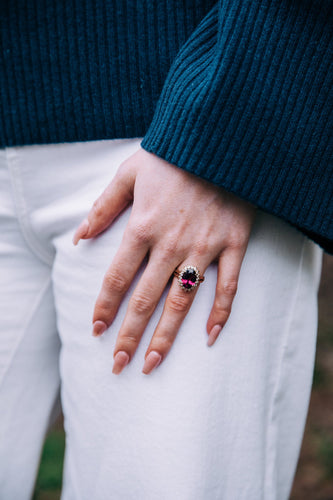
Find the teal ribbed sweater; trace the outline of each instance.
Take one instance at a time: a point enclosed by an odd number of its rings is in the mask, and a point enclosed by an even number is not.
[[[221,186],[297,227],[329,252],[333,254],[333,0],[323,0],[152,0],[2,0],[0,7],[1,46],[0,51],[0,147],[20,145],[144,136],[142,147],[178,166]]]

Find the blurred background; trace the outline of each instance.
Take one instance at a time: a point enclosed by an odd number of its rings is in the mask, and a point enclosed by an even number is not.
[[[292,492],[290,500],[333,500],[333,256],[324,254],[321,283],[319,291],[319,325],[316,360],[310,405],[302,447]],[[61,487],[63,455],[65,443],[61,417],[49,432],[45,442],[33,500],[59,500]]]

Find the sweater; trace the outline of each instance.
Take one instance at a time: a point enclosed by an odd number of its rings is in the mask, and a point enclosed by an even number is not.
[[[0,5],[0,147],[120,138],[142,137],[141,146],[171,163],[224,188],[267,212],[283,219],[305,234],[329,253],[333,251],[333,0],[111,0],[1,0]]]

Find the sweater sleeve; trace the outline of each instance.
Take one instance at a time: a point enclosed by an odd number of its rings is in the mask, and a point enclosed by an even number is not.
[[[320,245],[329,253],[333,252],[333,2],[329,0],[220,0],[202,21],[178,53],[168,74],[150,126],[141,144],[143,148],[186,170],[230,191],[254,204],[261,209],[284,219]]]

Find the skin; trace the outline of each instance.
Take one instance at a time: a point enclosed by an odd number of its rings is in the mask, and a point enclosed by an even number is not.
[[[218,272],[215,297],[207,323],[208,345],[213,345],[230,314],[232,303],[236,293],[240,269],[246,250],[256,210],[253,205],[224,190],[167,162],[141,148],[121,164],[116,175],[100,196],[95,201],[87,217],[76,230],[73,240],[75,246],[80,239],[93,238],[111,225],[114,220],[129,204],[133,204],[131,214],[120,246],[104,277],[101,289],[96,302],[93,315],[93,335],[99,336],[112,324],[121,302],[145,256],[149,255],[148,263],[130,299],[126,313],[116,341],[114,353],[113,373],[119,374],[133,356],[148,323],[175,268],[181,268],[186,265],[195,265],[203,276],[207,267],[214,261],[218,261]],[[146,353],[143,373],[149,373],[165,359],[190,308],[196,293],[200,293],[201,285],[188,293],[183,290],[174,277],[165,302],[163,311]]]

